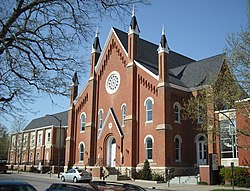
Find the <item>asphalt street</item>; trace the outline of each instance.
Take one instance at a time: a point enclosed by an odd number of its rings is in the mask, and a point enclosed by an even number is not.
[[[128,181],[118,181],[120,182],[133,184],[138,185],[147,189],[148,190],[159,190],[180,191],[208,191],[216,189],[231,189],[231,187],[227,187],[216,185],[213,186],[209,185],[205,185],[183,184],[177,184],[159,183],[148,181],[134,181],[130,180]],[[10,170],[7,174],[0,174],[0,179],[4,180],[8,179],[13,180],[23,180],[28,182],[34,186],[38,191],[42,191],[49,187],[51,183],[62,182],[60,181],[62,180],[58,179],[57,174],[44,174],[32,173],[22,172],[18,173],[14,171],[13,174]],[[236,186],[235,190],[239,189],[244,190],[250,190],[250,189],[244,188],[237,188]],[[94,178],[94,180],[99,180],[101,179]]]

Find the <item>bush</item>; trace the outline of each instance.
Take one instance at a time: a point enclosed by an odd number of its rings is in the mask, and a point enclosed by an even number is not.
[[[199,184],[197,185],[208,185],[208,183],[203,181],[201,181],[197,183]]]
[[[145,180],[151,180],[152,178],[151,170],[150,165],[147,159],[146,159],[144,163],[143,170],[142,168],[141,174],[141,178]]]
[[[250,187],[250,175],[247,168],[239,167],[235,167],[234,170],[234,182],[235,186],[244,187]],[[223,181],[227,182],[231,182],[232,178],[232,175],[231,168],[221,168],[220,173],[220,174],[223,178]]]
[[[154,172],[152,174],[152,180],[155,181],[164,181],[164,175],[160,173]]]

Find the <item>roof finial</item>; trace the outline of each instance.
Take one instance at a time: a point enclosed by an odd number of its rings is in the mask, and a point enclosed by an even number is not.
[[[165,31],[164,24],[162,26],[162,35],[165,35]]]
[[[99,37],[98,36],[99,33],[98,26],[97,27],[95,37]]]
[[[135,16],[135,8],[133,4],[132,16],[132,17]]]

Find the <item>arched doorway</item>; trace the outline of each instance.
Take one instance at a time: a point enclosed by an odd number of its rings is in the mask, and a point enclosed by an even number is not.
[[[201,165],[207,164],[207,140],[205,135],[203,134],[198,134],[195,139],[196,145],[197,160],[197,164],[198,166]]]
[[[116,165],[116,141],[114,137],[112,136],[110,136],[107,141],[107,166],[110,167],[115,167]]]

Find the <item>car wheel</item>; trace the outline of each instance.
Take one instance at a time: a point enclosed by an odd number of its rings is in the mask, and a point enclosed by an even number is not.
[[[61,176],[61,181],[64,182],[65,182],[65,177],[63,176]]]
[[[75,183],[78,181],[76,176],[75,178],[74,176],[73,181]]]

